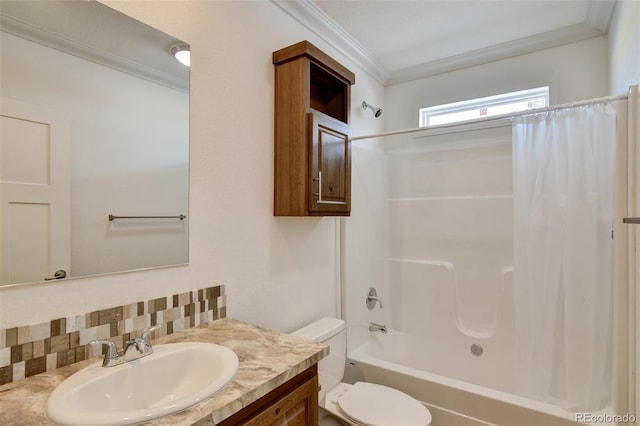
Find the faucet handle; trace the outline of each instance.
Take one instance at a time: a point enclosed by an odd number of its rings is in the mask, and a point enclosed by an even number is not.
[[[151,346],[151,340],[150,333],[153,331],[160,329],[164,327],[164,324],[157,324],[157,325],[150,327],[145,328],[142,333],[141,337],[147,345]]]
[[[94,340],[88,343],[91,344],[101,344],[102,346],[106,345],[107,347],[107,351],[105,355],[106,358],[113,358],[117,356],[117,348],[115,342],[109,340],[103,339],[105,340]]]
[[[103,362],[103,366],[107,366],[112,360],[116,360],[119,355],[115,342],[110,340],[104,339],[102,340],[94,340],[88,343],[91,345],[95,344],[99,344],[102,346],[107,346],[107,350]]]
[[[367,308],[370,310],[374,308],[376,304],[377,303],[378,303],[380,308],[382,308],[382,302],[377,296],[377,292],[375,288],[371,287],[369,291],[365,300]]]

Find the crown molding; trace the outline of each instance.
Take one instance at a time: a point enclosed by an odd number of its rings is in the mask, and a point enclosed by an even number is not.
[[[310,0],[271,0],[274,4],[325,41],[383,85],[397,84],[483,64],[562,45],[580,41],[606,34],[617,0],[590,0],[587,18],[584,22],[567,27],[473,51],[390,72],[377,59],[370,51],[363,46]]]
[[[615,8],[616,0],[590,0],[586,21],[581,23],[485,48],[398,70],[392,72],[385,83],[389,85],[402,83],[483,64],[559,46],[584,40],[606,34]]]
[[[134,76],[158,84],[189,94],[189,84],[182,81],[172,74],[141,64],[103,50],[97,49],[87,44],[47,31],[23,21],[0,13],[0,25],[2,31],[69,54]]]
[[[341,54],[361,68],[376,80],[382,84],[389,78],[390,74],[388,70],[383,66],[379,62],[373,54],[341,27],[322,10],[310,0],[271,0],[271,2],[333,47]]]
[[[595,29],[584,23],[508,42],[462,54],[453,56],[398,70],[392,72],[385,84],[389,85],[402,83],[454,71],[505,59],[566,44],[584,40],[602,35],[602,31]]]

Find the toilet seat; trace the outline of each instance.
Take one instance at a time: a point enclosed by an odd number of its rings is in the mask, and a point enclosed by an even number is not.
[[[333,390],[327,394],[327,409],[341,415],[354,424],[369,426],[429,426],[432,420],[431,415],[427,408],[418,401],[406,394],[395,389],[376,384],[362,382],[358,382],[353,385],[348,385],[341,383]]]

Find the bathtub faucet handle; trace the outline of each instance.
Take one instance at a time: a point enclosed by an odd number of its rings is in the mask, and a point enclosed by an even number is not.
[[[367,308],[370,310],[374,308],[377,302],[379,304],[380,308],[382,308],[382,304],[381,300],[377,297],[377,292],[375,288],[371,287],[369,291],[365,300]]]

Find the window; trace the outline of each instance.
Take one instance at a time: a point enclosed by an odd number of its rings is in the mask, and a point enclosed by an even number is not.
[[[529,109],[543,108],[549,105],[549,86],[536,88],[470,100],[419,109],[419,113],[420,127],[433,126],[450,123],[480,119],[493,116],[508,114]]]

